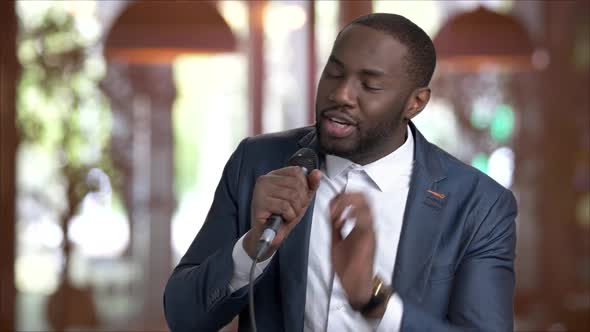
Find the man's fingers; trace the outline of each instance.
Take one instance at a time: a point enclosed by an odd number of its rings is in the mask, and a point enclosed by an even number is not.
[[[307,180],[304,172],[301,167],[295,166],[290,166],[274,170],[266,175],[273,175],[286,178],[290,178],[297,181],[298,185],[303,188],[307,188]]]
[[[330,208],[331,218],[334,229],[340,230],[347,219],[352,219],[356,220],[356,227],[363,229],[372,227],[372,215],[370,207],[363,193],[343,193],[336,196],[330,203]]]
[[[307,184],[304,176],[303,180],[297,177],[277,174],[272,174],[268,174],[261,177],[262,181],[274,186],[294,189],[296,190],[307,191]]]
[[[308,206],[315,192],[319,187],[322,175],[321,171],[315,169],[306,177],[301,167],[295,166],[290,166],[274,170],[259,178],[260,184],[264,189],[268,196],[288,200],[291,204],[298,214],[302,214]]]
[[[283,178],[284,180],[279,183],[282,185],[293,185],[297,186],[301,184],[301,188],[305,188],[312,195],[319,187],[321,179],[322,174],[320,170],[316,169],[312,170],[306,177],[301,167],[295,166],[291,166],[283,168],[271,172],[266,175],[270,175]],[[285,179],[296,179],[298,183],[285,181]]]
[[[318,169],[314,170],[306,177],[301,167],[291,166],[289,167],[283,168],[273,171],[262,177],[266,181],[280,187],[291,188],[300,191],[302,195],[306,197],[309,200],[315,193],[315,192],[319,187],[322,173]]]
[[[368,208],[366,209],[353,209],[350,214],[349,218],[355,219],[356,221],[354,228],[355,228],[359,230],[367,230],[372,229],[373,225],[372,224],[372,215],[369,209]]]
[[[363,194],[361,193],[342,193],[335,196],[330,203],[330,212],[332,217],[338,218],[347,217],[343,216],[343,212],[350,206],[356,210],[361,209],[368,208],[368,204]]]
[[[343,239],[340,229],[341,228],[341,224],[339,228],[335,227],[333,229],[331,233],[332,237],[332,246],[335,246],[339,244]]]
[[[269,174],[273,173],[274,174],[291,175],[295,175],[299,174],[303,175],[304,174],[302,169],[298,166],[287,166],[282,168],[276,169],[270,172]]]
[[[269,189],[267,193],[269,197],[271,197],[288,201],[291,204],[297,215],[301,214],[308,204],[307,200],[307,196],[304,192],[292,188],[284,187],[274,187]]]
[[[268,214],[274,214],[282,216],[285,221],[290,222],[297,218],[297,214],[295,210],[291,204],[287,201],[283,199],[272,197],[266,197],[266,199],[260,203],[264,204],[264,209],[270,213]]]

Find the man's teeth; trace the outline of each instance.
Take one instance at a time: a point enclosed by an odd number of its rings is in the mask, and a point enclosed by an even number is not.
[[[330,118],[331,121],[338,125],[342,127],[346,126],[350,125],[349,124],[342,122],[339,121],[333,118]]]

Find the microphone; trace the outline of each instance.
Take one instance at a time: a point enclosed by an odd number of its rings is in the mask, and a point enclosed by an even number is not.
[[[256,260],[259,260],[266,251],[274,239],[283,221],[282,216],[274,214],[268,218],[266,223],[267,225],[262,234],[259,240],[256,253]],[[319,163],[317,154],[311,148],[300,148],[288,161],[288,166],[300,166],[306,176],[313,170],[318,168],[318,163]]]

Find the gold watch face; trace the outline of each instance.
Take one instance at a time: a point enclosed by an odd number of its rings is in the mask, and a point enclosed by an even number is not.
[[[373,279],[373,283],[372,292],[373,296],[377,296],[383,285],[383,281],[377,276],[376,275]]]
[[[376,275],[373,279],[373,288],[372,290],[373,296],[382,299],[384,299],[390,296],[391,292],[391,288],[384,283],[382,279],[377,276]]]

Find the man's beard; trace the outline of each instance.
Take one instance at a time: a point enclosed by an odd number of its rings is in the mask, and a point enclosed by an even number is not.
[[[388,141],[392,140],[395,134],[396,130],[400,130],[402,125],[402,112],[395,112],[394,116],[378,123],[377,125],[371,128],[362,129],[358,128],[358,138],[350,145],[346,147],[341,147],[336,144],[330,144],[326,147],[326,142],[323,141],[320,126],[320,121],[316,121],[315,125],[320,149],[324,154],[335,155],[350,160],[354,160],[363,159],[368,156],[379,153],[380,147],[386,145]]]

